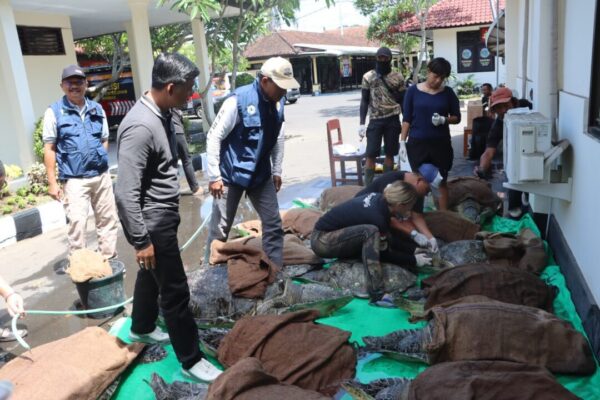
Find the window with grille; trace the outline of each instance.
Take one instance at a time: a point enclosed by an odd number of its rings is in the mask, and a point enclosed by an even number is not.
[[[38,27],[24,26],[17,26],[17,30],[23,56],[24,55],[65,55],[65,50],[61,28]]]

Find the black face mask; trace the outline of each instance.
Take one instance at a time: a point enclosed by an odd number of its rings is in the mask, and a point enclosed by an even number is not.
[[[380,75],[386,75],[390,73],[391,71],[391,61],[376,61],[376,69],[375,67],[376,72]]]

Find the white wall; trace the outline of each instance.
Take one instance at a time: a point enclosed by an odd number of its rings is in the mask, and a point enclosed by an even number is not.
[[[598,199],[600,199],[600,184],[597,179],[600,168],[600,140],[593,138],[586,133],[588,121],[588,113],[592,67],[592,51],[594,32],[595,0],[564,0],[564,13],[559,14],[559,26],[564,26],[564,30],[558,33],[564,46],[559,53],[559,62],[562,75],[558,78],[562,85],[560,95],[558,112],[559,116],[559,137],[569,139],[572,147],[572,156],[567,159],[567,166],[572,167],[573,185],[572,203],[554,200],[552,210],[596,300],[600,302],[600,268],[597,252],[598,234],[597,230],[600,225],[600,213],[598,209]]]
[[[70,21],[69,17],[56,15],[15,12],[15,20],[18,25],[48,27],[58,27],[62,28],[62,32],[65,51],[66,55],[46,56],[23,56],[24,60],[33,104],[33,108],[36,119],[42,116],[45,110],[49,105],[57,100],[63,93],[59,86],[61,79],[61,73],[63,68],[70,64],[76,64],[76,58],[71,27]]]
[[[479,30],[480,26],[473,26],[469,27],[433,30],[433,39],[434,57],[442,57],[448,60],[452,66],[452,70],[456,75],[459,80],[465,79],[470,73],[456,73],[458,64],[457,57],[457,32]],[[484,72],[473,73],[475,81],[479,84],[486,83],[490,83],[494,86],[496,86],[496,71]],[[500,59],[499,79],[499,83],[504,83],[506,80],[506,68]]]

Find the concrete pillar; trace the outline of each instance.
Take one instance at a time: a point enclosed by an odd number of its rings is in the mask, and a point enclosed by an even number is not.
[[[0,121],[2,121],[2,128],[0,132],[0,159],[6,164],[17,164],[25,171],[30,167],[33,161],[33,134],[35,118],[28,80],[10,0],[0,0],[0,91],[4,94],[0,100]]]
[[[195,19],[191,21],[193,37],[195,49],[196,63],[200,71],[199,82],[199,86],[200,90],[203,90],[211,79],[211,75],[209,67],[210,63],[208,53],[208,49],[206,41],[205,28],[203,22],[199,19]],[[207,109],[203,110],[205,114],[210,121],[213,121],[215,116],[214,113],[213,101],[210,89],[206,98]],[[205,117],[203,121],[204,132],[208,132],[209,127]]]
[[[130,54],[135,90],[136,98],[138,98],[151,87],[151,80],[153,63],[154,61],[150,36],[150,31],[148,13],[149,0],[128,0],[129,7],[131,12],[131,21],[125,23],[125,27],[128,37],[128,45]]]
[[[311,56],[313,69],[313,76],[314,78],[312,91],[313,89],[313,95],[318,94],[316,95],[320,94],[321,90],[321,85],[319,84],[318,73],[316,56]]]

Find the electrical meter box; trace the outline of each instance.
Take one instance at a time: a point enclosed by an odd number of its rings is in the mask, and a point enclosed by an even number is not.
[[[552,134],[552,121],[538,112],[520,111],[524,109],[511,110],[504,117],[504,164],[508,182],[516,184],[521,183],[542,181],[544,177],[544,154],[552,148],[551,138]]]

